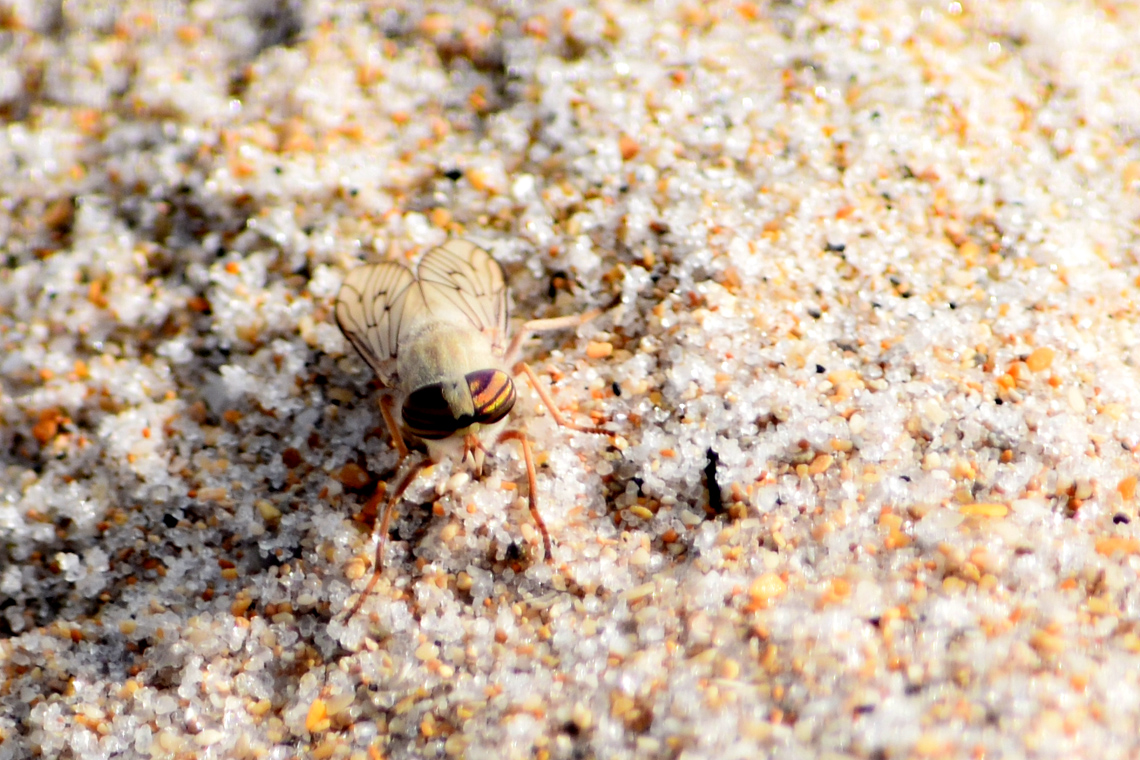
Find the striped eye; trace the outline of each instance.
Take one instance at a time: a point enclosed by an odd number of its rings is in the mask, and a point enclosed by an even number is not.
[[[513,382],[508,374],[500,370],[488,369],[470,373],[465,377],[473,407],[473,413],[456,415],[443,393],[443,385],[439,383],[422,387],[409,394],[402,408],[403,422],[414,435],[427,440],[440,440],[448,437],[463,429],[475,424],[489,425],[499,421],[509,413],[515,401],[515,391]]]
[[[433,384],[418,389],[410,394],[405,401],[402,410],[403,421],[411,432],[422,439],[433,440],[440,440],[448,437],[468,423],[456,419],[442,393],[442,384]]]
[[[489,369],[470,373],[465,377],[472,397],[475,412],[474,421],[483,424],[492,424],[500,420],[510,412],[515,401],[515,388],[509,375],[501,370]]]

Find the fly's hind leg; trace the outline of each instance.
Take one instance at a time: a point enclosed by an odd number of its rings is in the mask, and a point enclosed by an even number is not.
[[[373,533],[377,541],[373,574],[364,590],[345,618],[346,623],[355,615],[378,582],[382,572],[382,561],[392,515],[396,504],[418,474],[431,461],[425,458],[411,467],[400,481],[381,512],[377,513],[379,503],[385,496],[386,490],[384,482],[378,483],[376,489],[361,511],[363,515],[376,514]],[[407,458],[409,451],[392,410],[395,400],[393,393],[386,389],[379,397],[380,410],[402,464]]]
[[[432,463],[430,458],[425,456],[411,465],[398,483],[390,498],[386,502],[382,512],[378,514],[373,533],[376,538],[376,546],[373,573],[367,585],[345,617],[346,624],[358,612],[379,581],[383,570],[383,560],[387,542],[389,527],[396,505],[421,471]],[[379,487],[370,502],[383,497]]]
[[[564,329],[575,328],[592,321],[604,312],[600,309],[594,309],[581,314],[545,319],[536,319],[524,323],[509,345],[504,355],[507,363],[513,363],[517,358],[523,342],[533,333]],[[523,374],[549,411],[557,424],[576,431],[613,436],[611,432],[599,427],[578,425],[565,420],[555,406],[552,398],[540,383],[536,374],[531,367],[524,362],[515,363],[512,370],[515,375]]]
[[[548,530],[538,511],[536,475],[530,444],[525,434],[519,431],[505,431],[498,440],[517,440],[521,445],[527,470],[528,488],[528,502],[531,515],[543,538],[546,562],[553,563],[552,544]],[[528,381],[559,426],[581,432],[606,435],[612,439],[615,434],[600,427],[578,425],[565,419],[558,410],[553,400],[529,365],[520,361],[513,368],[513,373],[525,375]],[[517,353],[523,338],[531,332],[574,327],[589,321],[600,314],[600,309],[580,315],[546,320],[535,320],[527,323],[508,349],[507,356],[511,357]]]
[[[534,333],[564,329],[575,328],[592,321],[603,313],[601,309],[594,309],[583,313],[553,318],[531,320],[523,324],[509,345],[504,355],[508,364],[517,359],[523,342]]]

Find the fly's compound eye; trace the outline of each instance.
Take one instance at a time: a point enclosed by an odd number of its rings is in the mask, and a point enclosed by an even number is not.
[[[448,437],[468,423],[456,419],[442,392],[442,384],[432,384],[415,390],[406,399],[402,408],[403,422],[414,435],[427,440],[440,440]]]
[[[465,378],[473,405],[473,413],[456,415],[444,395],[442,384],[432,384],[413,391],[405,400],[402,410],[403,422],[413,434],[425,440],[442,440],[474,424],[489,425],[499,421],[509,413],[515,401],[515,391],[513,382],[508,374],[500,370],[488,369],[469,373]]]
[[[516,398],[513,381],[507,373],[500,370],[481,370],[467,374],[465,378],[474,404],[474,421],[483,424],[493,424],[507,415],[512,408]]]

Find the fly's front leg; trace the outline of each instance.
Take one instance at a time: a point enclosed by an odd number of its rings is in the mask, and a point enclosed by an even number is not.
[[[396,400],[391,392],[385,392],[380,396],[379,403],[381,412],[400,457],[400,463],[408,456],[409,450],[404,440],[392,409]]]
[[[528,505],[531,516],[542,536],[545,555],[545,561],[548,565],[553,563],[553,556],[552,545],[549,532],[538,510],[537,499],[537,487],[536,472],[532,453],[526,434],[520,431],[509,430],[504,432],[498,437],[497,441],[516,440],[520,443],[523,452],[527,475],[528,487]]]
[[[373,574],[366,588],[346,617],[346,624],[359,609],[378,581],[382,570],[382,559],[388,533],[388,528],[395,504],[409,486],[418,472],[423,469],[424,463],[420,462],[402,479],[394,492],[387,502],[382,512],[378,512],[379,504],[386,494],[386,484],[382,481],[378,482],[373,494],[365,504],[361,511],[361,515],[375,515],[373,535],[377,535],[376,555]],[[399,455],[399,465],[404,462],[409,452],[392,410],[394,403],[394,394],[386,389],[379,398],[379,407]]]
[[[390,523],[397,503],[423,469],[432,463],[431,458],[426,456],[410,466],[397,485],[375,522],[373,533],[376,539],[376,547],[373,573],[366,587],[344,619],[346,623],[356,614],[379,581],[383,568],[383,559],[388,537]],[[370,500],[369,505],[374,508],[374,502],[383,497],[380,487]]]

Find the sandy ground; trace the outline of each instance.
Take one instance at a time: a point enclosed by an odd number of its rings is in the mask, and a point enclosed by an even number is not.
[[[0,758],[532,758],[1128,758],[1140,752],[1140,540],[1136,496],[1139,438],[1140,7],[1130,2],[443,3],[208,1],[193,3],[0,1],[0,537]],[[542,561],[518,445],[494,447],[483,478],[446,459],[412,485],[393,525],[383,580],[355,618],[344,619],[372,569],[370,494],[393,483],[399,462],[377,408],[378,385],[330,316],[344,273],[363,262],[415,258],[453,236],[478,240],[505,266],[519,319],[605,310],[593,323],[532,341],[524,352],[564,415],[611,431],[603,437],[559,429],[524,382],[511,420],[535,443],[539,507],[555,541],[553,562]]]

